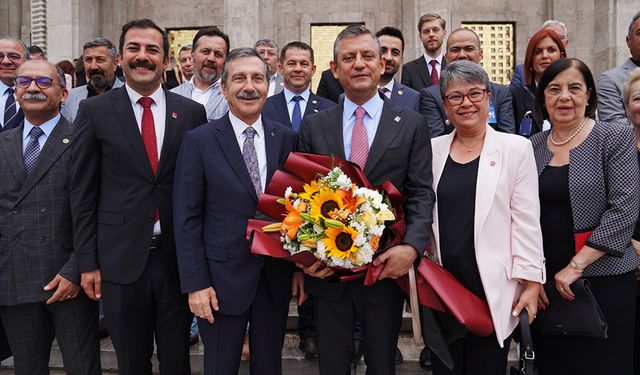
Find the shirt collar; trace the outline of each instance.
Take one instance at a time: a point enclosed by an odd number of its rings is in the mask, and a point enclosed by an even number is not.
[[[54,128],[61,118],[61,114],[59,112],[56,116],[42,124],[39,127],[44,133],[47,138],[49,137]],[[28,140],[30,132],[34,126],[28,121],[26,117],[24,119],[23,137],[23,141]]]
[[[302,99],[307,103],[310,95],[310,91],[308,88],[300,94],[296,94],[284,87],[283,90],[285,96],[285,100],[287,104],[288,103],[292,100],[294,96],[298,95],[302,97]]]
[[[384,104],[384,100],[379,96],[377,90],[374,96],[361,106],[365,109],[366,113],[372,118],[376,118],[378,111],[382,110]],[[355,115],[355,111],[359,105],[356,104],[349,100],[345,94],[344,99],[344,114],[347,114],[349,119],[350,118]]]
[[[5,93],[8,88],[13,87],[13,85],[11,86],[9,86],[5,84],[1,81],[0,82],[0,96],[4,96]]]
[[[124,85],[131,101],[132,106],[135,106],[138,102],[139,99],[144,96],[134,90],[127,84]],[[164,100],[164,92],[161,85],[156,91],[152,93],[149,97],[153,99],[154,103],[157,104]]]
[[[379,88],[386,88],[390,91],[389,92],[393,93],[394,83],[395,85],[395,81],[396,80],[392,79],[387,84],[383,86],[379,86]]]
[[[203,90],[201,90],[195,86],[194,80],[195,74],[194,74],[189,81],[190,82],[192,86],[194,91],[203,92],[205,92],[219,85],[221,81],[221,78],[220,78],[209,86]]]
[[[95,88],[93,86],[90,80],[87,83],[87,90],[89,94],[89,96],[94,96],[99,95],[99,94]],[[105,91],[105,92],[110,90],[112,89],[116,79],[118,79],[118,78],[114,76],[114,80],[108,85],[106,86]]]
[[[431,57],[425,53],[424,52],[424,57],[427,64],[428,66],[431,60],[436,60],[439,65],[442,65],[443,55],[441,54],[434,58]]]
[[[264,138],[264,128],[262,123],[261,116],[251,125],[245,123],[237,117],[229,110],[229,118],[233,128],[235,135],[236,133],[236,137],[240,137],[248,126],[252,126],[256,131],[256,135],[260,138]]]

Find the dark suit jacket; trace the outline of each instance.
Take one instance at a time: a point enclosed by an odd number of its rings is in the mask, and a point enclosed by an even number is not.
[[[79,286],[79,273],[73,249],[69,192],[71,153],[71,125],[62,117],[53,129],[41,151],[37,164],[29,175],[25,174],[22,146],[23,125],[13,129],[0,133],[0,178],[3,182],[0,187],[0,305],[15,305],[47,301],[54,292],[41,289],[58,274]]]
[[[418,57],[418,58],[403,65],[401,83],[410,87],[419,92],[426,87],[431,86],[431,78],[428,66],[423,55]],[[447,65],[445,60],[443,57],[440,72],[444,71]]]
[[[262,116],[269,119],[292,128],[291,122],[284,93],[282,90],[281,92],[272,96],[267,99],[262,111]],[[336,105],[336,103],[312,93],[311,92],[307,103],[305,111],[302,117],[303,119],[307,116],[332,107]]]
[[[435,137],[441,135],[450,133],[453,129],[453,125],[445,125],[445,121],[447,116],[440,91],[440,86],[433,86],[422,89],[421,96],[420,112],[426,117],[431,133],[431,137]],[[511,96],[509,89],[503,86],[491,82],[491,102],[494,106],[496,113],[497,124],[493,127],[497,130],[506,133],[515,133],[515,128]]]
[[[331,69],[328,69],[322,72],[320,81],[317,90],[316,94],[329,100],[333,101],[334,103],[338,103],[340,96],[344,91],[340,83],[333,75]]]
[[[238,315],[246,311],[252,302],[257,288],[263,263],[272,294],[290,293],[291,263],[258,257],[251,255],[246,237],[247,221],[255,216],[258,199],[229,118],[228,114],[220,119],[185,134],[178,158],[173,195],[176,209],[174,220],[182,291],[186,293],[212,287],[216,291],[221,314]],[[284,163],[290,151],[295,149],[296,133],[282,125],[263,117],[267,163],[267,184],[277,168]]]
[[[177,271],[172,221],[172,202],[171,197],[176,156],[183,134],[187,131],[206,122],[206,114],[203,106],[191,100],[165,90],[166,100],[166,128],[156,176],[152,171],[126,89],[122,87],[88,99],[82,102],[74,124],[74,134],[71,188],[74,237],[80,272],[101,268],[102,279],[111,282],[125,284],[131,283],[139,278],[147,262],[157,207],[161,224],[163,253],[166,275],[177,277]]]
[[[516,129],[516,134],[520,134],[520,129],[522,121],[526,113],[530,111],[531,112],[530,116],[532,120],[531,132],[530,135],[536,134],[542,131],[542,127],[536,120],[533,115],[534,109],[535,93],[536,89],[535,86],[515,86],[510,89],[512,100],[512,105]]]
[[[394,80],[394,86],[391,95],[390,99],[392,103],[400,107],[411,109],[419,113],[420,105],[420,93],[417,91]]]
[[[364,171],[371,185],[378,186],[389,180],[403,193],[405,199],[404,212],[407,227],[403,242],[412,245],[421,254],[430,241],[430,227],[432,220],[432,210],[435,197],[432,187],[431,146],[428,130],[423,117],[414,111],[396,106],[384,97],[384,105],[380,120]],[[326,155],[334,155],[345,158],[342,134],[342,125],[343,103],[304,119],[300,128],[298,147],[298,151]],[[339,299],[346,287],[346,283],[330,283],[320,279],[308,278],[308,288],[310,292],[324,298]],[[394,283],[377,282],[372,288],[365,288],[367,297],[372,302],[385,303],[389,301],[389,293],[397,293]]]

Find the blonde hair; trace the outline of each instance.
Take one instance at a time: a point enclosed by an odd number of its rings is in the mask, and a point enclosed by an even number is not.
[[[640,81],[640,68],[635,68],[627,78],[624,84],[622,92],[622,96],[623,102],[625,109],[627,109],[630,99],[631,93],[631,87],[635,82]]]

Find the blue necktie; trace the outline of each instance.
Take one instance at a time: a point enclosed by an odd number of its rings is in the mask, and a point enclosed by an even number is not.
[[[29,175],[37,163],[38,158],[40,151],[40,146],[38,140],[40,136],[44,134],[44,132],[38,126],[34,126],[31,130],[29,134],[30,138],[25,150],[24,155],[24,162],[25,172]]]
[[[292,127],[295,132],[298,132],[302,118],[300,105],[299,101],[303,99],[300,95],[296,95],[291,99],[296,102],[295,103],[292,114],[292,120],[291,118]]]
[[[3,130],[9,129],[15,127],[12,123],[17,114],[16,108],[16,104],[14,96],[14,88],[9,88],[4,92],[8,94],[5,104],[5,108],[3,120]]]
[[[261,194],[261,182],[259,170],[259,165],[258,161],[257,154],[254,144],[254,138],[257,132],[253,127],[247,126],[243,133],[245,134],[245,140],[243,144],[243,149],[242,151],[246,166],[255,189],[257,195]]]

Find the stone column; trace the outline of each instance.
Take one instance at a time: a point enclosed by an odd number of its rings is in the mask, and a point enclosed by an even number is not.
[[[256,0],[236,1],[238,0],[224,0],[224,30],[229,35],[231,43],[231,48],[244,47],[252,47],[260,34],[260,18],[259,13],[260,5],[260,1]]]

